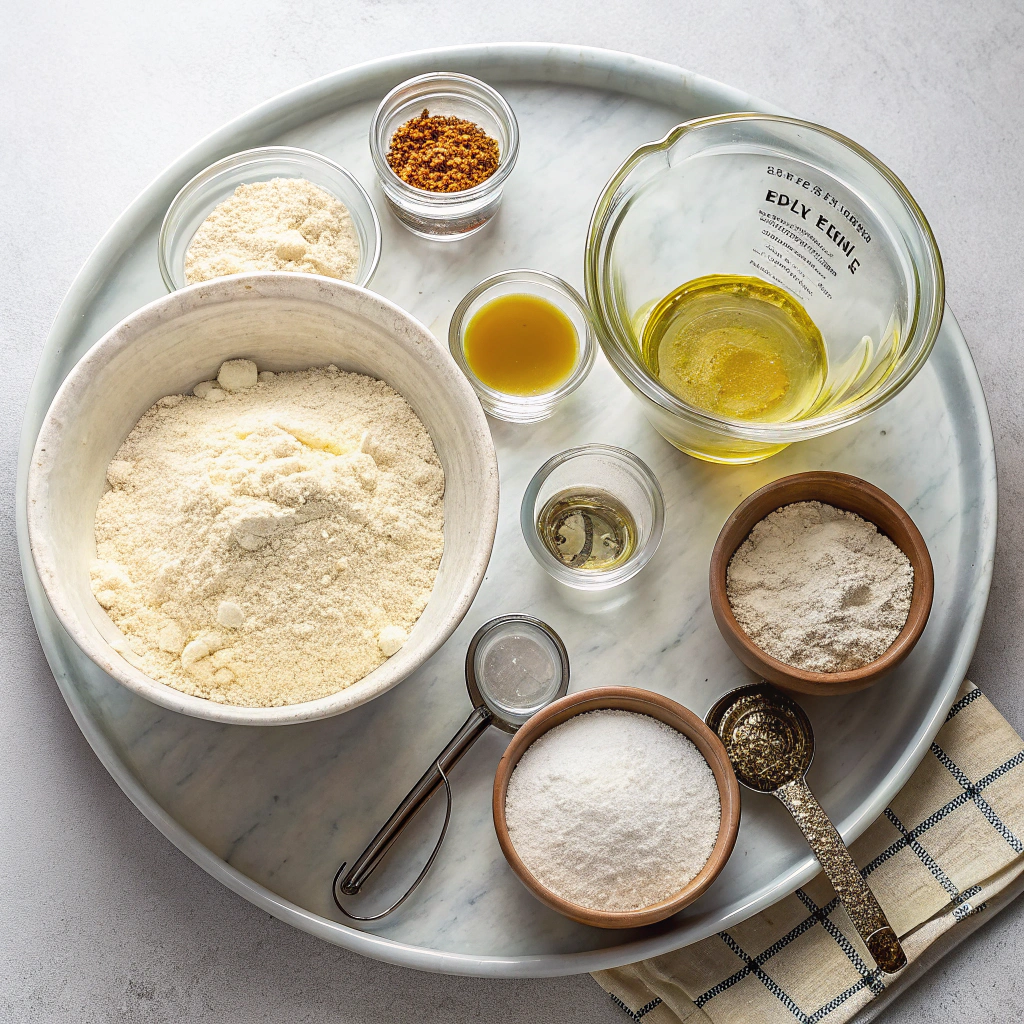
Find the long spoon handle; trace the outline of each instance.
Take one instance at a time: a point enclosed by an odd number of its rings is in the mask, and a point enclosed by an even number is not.
[[[411,820],[443,782],[443,773],[448,773],[490,724],[490,714],[485,708],[477,707],[452,739],[406,796],[389,819],[356,860],[344,879],[336,879],[336,889],[346,895],[356,894]]]
[[[805,780],[801,778],[782,785],[774,794],[790,812],[806,839],[878,967],[886,973],[895,973],[907,965],[907,958],[897,936],[835,827],[812,793]]]

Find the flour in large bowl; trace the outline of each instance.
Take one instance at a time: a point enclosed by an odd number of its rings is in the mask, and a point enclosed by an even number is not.
[[[383,381],[330,367],[256,376],[256,366],[245,359],[224,363],[217,382],[203,382],[192,395],[165,396],[145,413],[107,468],[108,489],[98,504],[95,524],[97,557],[91,571],[93,593],[128,640],[124,656],[148,675],[189,694],[239,706],[268,707],[310,701],[336,692],[365,676],[400,648],[428,601],[442,555],[444,474],[428,432],[402,396]]]

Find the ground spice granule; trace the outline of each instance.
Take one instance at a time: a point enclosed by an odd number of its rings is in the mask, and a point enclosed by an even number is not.
[[[436,192],[458,192],[472,188],[490,177],[498,168],[500,154],[497,141],[475,123],[453,116],[431,116],[426,108],[422,114],[402,124],[392,136],[386,160],[398,177],[413,187]]]

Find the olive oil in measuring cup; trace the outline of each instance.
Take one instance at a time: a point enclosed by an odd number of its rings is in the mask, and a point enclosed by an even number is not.
[[[727,418],[766,423],[790,421],[805,415],[816,402],[827,375],[827,357],[822,335],[801,304],[786,291],[759,278],[735,275],[710,275],[690,281],[670,293],[653,308],[644,326],[641,341],[642,357],[649,370],[668,390],[693,406]]]

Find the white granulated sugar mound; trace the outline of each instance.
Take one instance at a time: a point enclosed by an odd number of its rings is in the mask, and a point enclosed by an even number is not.
[[[838,672],[856,669],[880,657],[894,642],[907,620],[913,592],[914,570],[907,556],[872,524],[856,514],[816,501],[791,504],[774,512],[758,523],[733,555],[727,571],[727,597],[739,626],[761,649],[782,662],[813,672]]]
[[[260,382],[230,393],[210,382],[202,397],[168,395],[147,411],[120,448],[106,473],[109,488],[98,504],[95,525],[97,558],[92,568],[93,593],[128,640],[125,657],[151,676],[185,692],[225,703],[254,707],[290,704],[330,695],[360,679],[400,648],[429,600],[443,549],[443,472],[428,433],[405,400],[386,383],[333,367],[260,376]],[[221,369],[223,382],[235,387],[256,380],[256,367],[234,361]]]
[[[717,840],[721,817],[719,793],[711,768],[692,742],[673,728],[647,715],[611,710],[583,713],[548,731],[528,748],[509,779],[505,806],[507,826],[513,846],[531,873],[552,892],[582,907],[612,911],[635,910],[655,904],[681,890],[705,866]]]
[[[358,237],[349,212],[343,204],[318,186],[302,178],[275,178],[268,181],[239,185],[231,196],[216,207],[198,228],[185,253],[185,278],[190,284],[248,271],[287,271],[312,273],[349,281],[355,277],[360,252]]]

